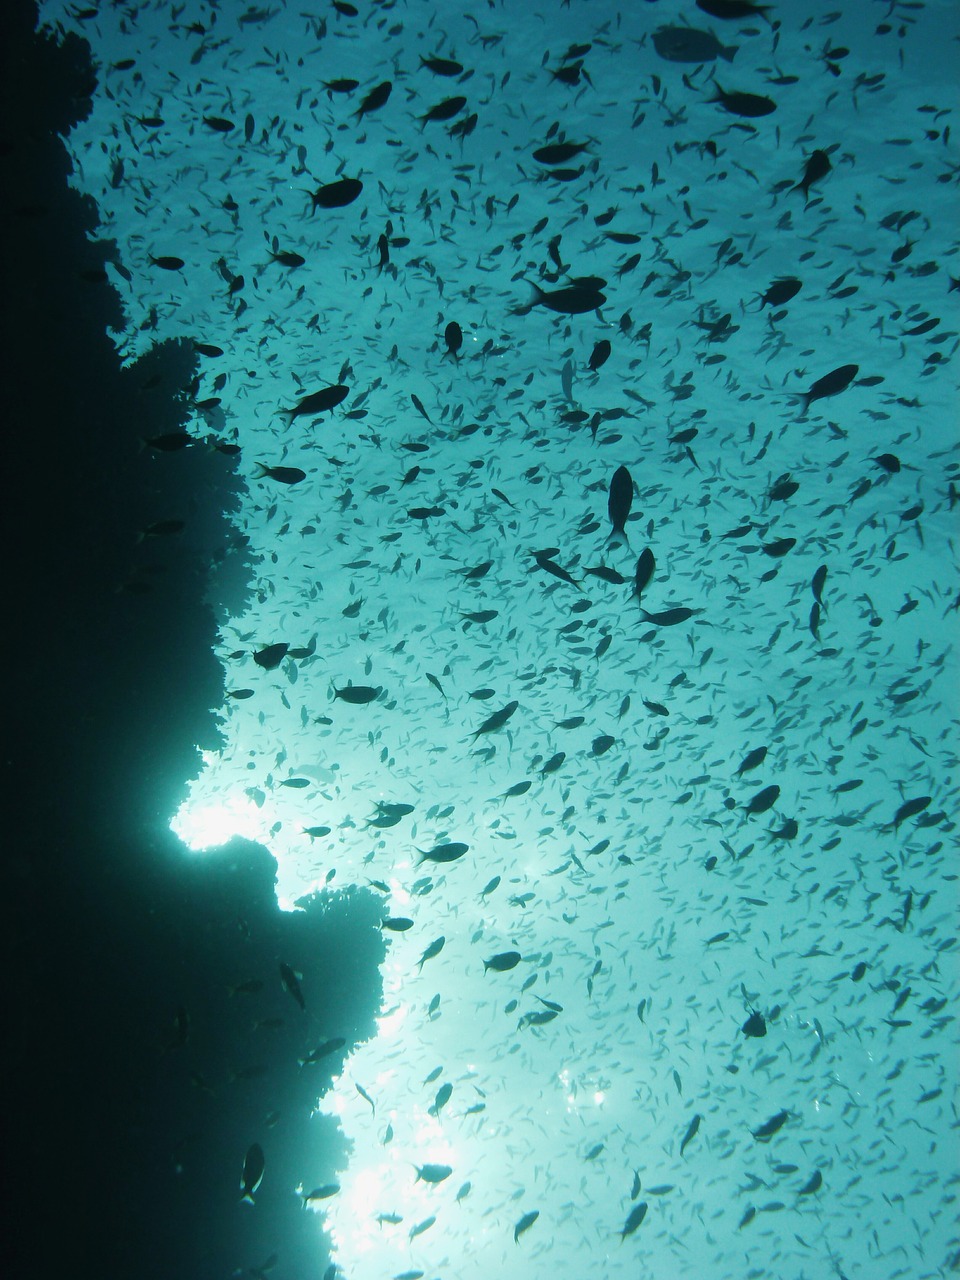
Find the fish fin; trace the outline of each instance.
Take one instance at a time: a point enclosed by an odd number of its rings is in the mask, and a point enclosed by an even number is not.
[[[719,51],[720,56],[726,61],[732,63],[740,47],[731,45],[729,46],[720,46]]]

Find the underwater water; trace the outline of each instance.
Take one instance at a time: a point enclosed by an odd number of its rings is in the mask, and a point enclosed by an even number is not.
[[[316,1111],[341,1130],[348,1155],[326,1185],[290,1182],[348,1280],[388,1277],[938,1277],[960,1267],[957,1215],[956,661],[958,156],[955,128],[960,13],[954,4],[589,3],[76,5],[49,0],[41,21],[89,41],[100,79],[89,116],[68,137],[76,188],[95,199],[128,323],[114,337],[127,360],[172,337],[200,344],[192,435],[235,447],[247,491],[233,519],[255,562],[245,609],[220,616],[223,748],[207,750],[173,830],[197,851],[242,835],[274,854],[280,907],[356,885],[373,894],[387,946],[375,1035],[355,1043],[348,1028],[315,1016],[309,969],[283,972],[286,1006],[303,1005],[299,1071],[319,1065]],[[271,1181],[273,1121],[252,1112],[227,1177],[250,1193],[236,1214],[256,1215]],[[289,1275],[279,1237],[274,1260],[238,1257],[237,1274]],[[313,1141],[308,1116],[283,1136],[287,1154]],[[163,468],[185,441],[152,445]]]

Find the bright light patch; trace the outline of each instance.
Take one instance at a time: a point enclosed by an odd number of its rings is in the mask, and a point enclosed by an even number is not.
[[[172,831],[190,849],[198,852],[220,846],[236,836],[261,842],[264,835],[263,816],[251,800],[242,794],[234,794],[222,801],[193,804],[187,799],[170,822]]]

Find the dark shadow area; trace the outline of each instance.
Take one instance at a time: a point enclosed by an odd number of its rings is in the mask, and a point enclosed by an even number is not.
[[[208,439],[174,451],[142,446],[142,440],[198,428],[193,402],[198,357],[192,343],[165,343],[125,370],[106,331],[125,324],[104,265],[117,256],[113,244],[96,240],[97,210],[68,188],[69,161],[58,134],[86,116],[97,81],[82,40],[52,41],[35,34],[36,7],[27,0],[7,0],[0,9],[0,216],[2,220],[5,640],[3,957],[5,978],[5,1271],[31,1276],[223,1277],[275,1262],[270,1277],[321,1275],[326,1263],[319,1223],[293,1190],[332,1183],[345,1159],[335,1127],[309,1113],[352,1042],[371,1034],[380,996],[379,904],[361,890],[313,900],[298,914],[279,913],[274,898],[275,862],[263,848],[239,842],[204,858],[186,855],[166,826],[199,767],[198,747],[218,747],[223,675],[213,655],[217,609],[239,609],[248,576],[245,547],[227,517],[243,490],[233,457]],[[255,1141],[265,1150],[266,1172],[254,1206],[239,1203],[243,1155]],[[280,964],[302,973],[303,1010],[281,982]],[[313,1066],[298,1065],[311,1048],[339,1037],[346,1043]]]

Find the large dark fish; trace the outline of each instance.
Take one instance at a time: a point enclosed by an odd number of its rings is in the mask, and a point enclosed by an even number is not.
[[[799,182],[795,184],[792,190],[802,190],[805,200],[809,200],[809,190],[812,185],[826,176],[831,170],[831,164],[828,152],[818,149],[811,153],[805,164],[803,174]]]
[[[529,282],[536,293],[533,302],[521,310],[525,312],[534,306],[541,305],[561,314],[582,314],[599,308],[607,299],[601,290],[605,282],[596,277],[589,277],[575,280],[569,285],[560,289],[545,292],[536,284]]]
[[[533,158],[540,163],[550,166],[561,165],[586,150],[588,144],[580,144],[568,142],[560,142],[543,146],[533,152]]]
[[[608,545],[630,545],[625,530],[625,525],[631,510],[634,489],[631,474],[626,467],[620,465],[615,472],[610,483],[608,498],[608,514],[613,528],[608,540]]]
[[[638,558],[635,575],[634,595],[640,600],[643,592],[649,584],[655,570],[655,557],[651,549],[648,547],[643,550]]]
[[[279,410],[289,427],[296,418],[303,416],[316,416],[334,408],[344,400],[349,392],[349,388],[340,384],[325,387],[301,399],[292,409]]]
[[[681,63],[702,63],[715,60],[719,56],[731,63],[738,50],[737,46],[723,46],[713,33],[686,26],[663,26],[653,33],[652,40],[657,54],[666,60]]]
[[[802,405],[801,416],[805,416],[810,404],[820,399],[836,395],[845,390],[859,373],[859,366],[855,364],[848,364],[835,369],[815,382],[808,391],[799,395],[799,399]]]
[[[354,178],[341,178],[333,182],[321,185],[316,191],[310,193],[312,204],[311,212],[315,213],[318,208],[327,209],[345,207],[357,199],[362,192],[363,184],[361,180]]]
[[[728,113],[747,118],[755,118],[768,115],[776,110],[776,103],[771,99],[765,96],[741,91],[724,91],[717,83],[716,88],[716,94],[710,101],[721,105]]]
[[[696,0],[697,7],[709,15],[721,20],[728,20],[740,18],[749,18],[766,15],[771,6],[754,4],[749,0]]]

